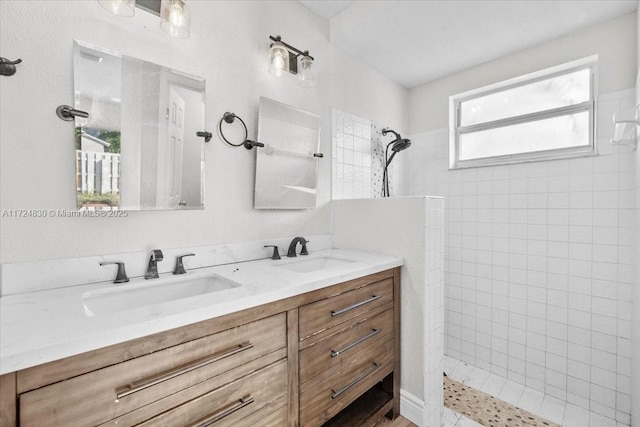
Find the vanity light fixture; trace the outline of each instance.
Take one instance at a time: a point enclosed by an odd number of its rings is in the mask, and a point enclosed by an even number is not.
[[[315,86],[317,82],[317,77],[315,71],[312,67],[314,59],[307,50],[302,51],[282,41],[280,36],[269,36],[273,42],[270,46],[269,55],[270,62],[269,71],[272,74],[279,77],[285,72],[299,75],[299,86],[307,88]]]
[[[313,58],[309,56],[307,51],[307,54],[300,57],[299,80],[299,85],[306,88],[315,86],[317,82],[317,78],[315,70],[311,68],[313,63]]]
[[[128,17],[134,16],[135,12],[136,0],[98,0],[99,4],[104,8],[114,14],[119,16]]]
[[[274,75],[278,77],[282,76],[283,72],[289,71],[289,52],[281,41],[276,41],[271,44],[269,53],[270,55],[270,63],[269,72]]]
[[[190,26],[191,18],[190,9],[185,0],[138,0],[137,5],[135,0],[98,0],[99,4],[104,8],[112,13],[121,16],[134,16],[136,6],[161,17],[160,27],[168,34],[174,37],[186,39],[190,36]]]
[[[163,30],[170,35],[177,38],[188,38],[190,34],[190,10],[185,0],[162,0],[160,13],[161,21],[160,25]]]

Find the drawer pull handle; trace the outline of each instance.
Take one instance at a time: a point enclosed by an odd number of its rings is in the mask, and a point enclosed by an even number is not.
[[[350,383],[337,391],[332,389],[332,394],[330,398],[335,399],[348,390],[357,384],[380,367],[382,365],[373,362],[373,366],[355,379]]]
[[[381,298],[381,296],[379,295],[373,295],[372,297],[366,300],[357,303],[342,309],[338,310],[332,310],[331,312],[331,316],[334,317],[344,313],[352,310]]]
[[[169,371],[147,379],[136,382],[120,388],[116,391],[118,400],[129,395],[171,379],[220,360],[247,350],[253,348],[253,344],[249,342],[245,342],[227,350],[222,351],[211,356],[199,359],[194,362],[184,365]]]
[[[378,329],[374,329],[368,334],[348,344],[344,347],[338,350],[332,350],[331,352],[331,356],[332,358],[337,356],[354,347],[368,339],[376,335],[381,332],[381,328],[376,328]]]
[[[229,408],[219,413],[215,413],[208,418],[201,422],[197,424],[197,427],[206,427],[210,426],[215,423],[245,407],[253,403],[256,400],[248,395],[247,396],[240,398],[236,404]]]

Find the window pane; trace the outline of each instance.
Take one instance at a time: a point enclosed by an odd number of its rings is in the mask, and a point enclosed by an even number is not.
[[[568,115],[470,133],[460,135],[459,144],[459,160],[466,160],[548,150],[571,147],[590,146],[589,133],[589,111],[585,111]]]
[[[590,100],[590,77],[591,69],[587,68],[563,75],[543,80],[462,102],[460,103],[461,126],[467,126],[526,114],[566,106],[577,104]]]

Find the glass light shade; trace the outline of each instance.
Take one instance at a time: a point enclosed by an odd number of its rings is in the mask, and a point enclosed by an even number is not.
[[[301,56],[300,63],[298,69],[299,81],[299,85],[302,87],[309,88],[315,86],[317,82],[317,78],[315,70],[312,69],[313,59],[308,56]]]
[[[270,63],[269,72],[274,75],[279,77],[285,72],[289,72],[289,52],[282,43],[278,42],[274,42],[270,48]]]
[[[190,33],[190,10],[186,3],[186,0],[162,0],[160,13],[161,21],[160,25],[163,30],[170,35],[177,38],[181,38],[185,39],[189,37]]]
[[[116,15],[125,17],[129,17],[134,16],[135,10],[136,0],[98,0],[98,2],[103,8]]]

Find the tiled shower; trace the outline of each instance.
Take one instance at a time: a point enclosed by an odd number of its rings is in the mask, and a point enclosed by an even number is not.
[[[449,171],[449,132],[446,128],[410,136],[413,142],[411,155],[402,157],[397,195],[429,195],[446,197],[445,278],[445,355],[491,372],[602,416],[613,426],[630,424],[632,303],[634,276],[634,184],[635,153],[628,147],[611,145],[609,141],[613,133],[612,114],[635,106],[635,89],[600,94],[597,104],[597,143],[599,156]]]

